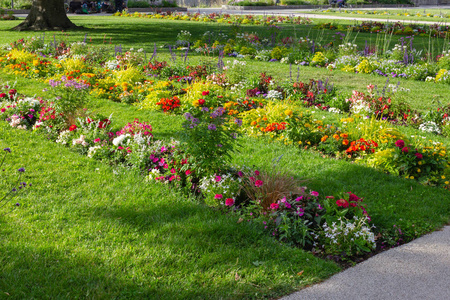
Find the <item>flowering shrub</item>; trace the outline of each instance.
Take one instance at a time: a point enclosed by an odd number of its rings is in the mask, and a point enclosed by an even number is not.
[[[191,108],[190,111],[184,114],[185,118],[183,125],[183,141],[185,142],[186,152],[196,162],[193,162],[193,168],[197,171],[209,174],[218,172],[226,163],[230,158],[230,153],[235,149],[235,140],[237,136],[236,130],[243,122],[239,119],[229,119],[225,112],[225,110],[222,106],[212,110],[205,105],[205,100],[199,101],[199,106]]]

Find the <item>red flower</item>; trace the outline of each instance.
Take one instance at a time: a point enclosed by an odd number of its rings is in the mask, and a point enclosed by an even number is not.
[[[190,175],[192,173],[191,170],[186,170],[188,171],[185,171],[186,176]]]
[[[225,201],[225,205],[228,206],[232,206],[234,204],[234,200],[231,198],[227,198]]]
[[[349,206],[349,202],[348,204],[347,200],[343,199],[340,199],[336,201],[336,203],[338,207],[342,207],[347,208]]]
[[[397,146],[395,147],[402,148],[405,146],[405,142],[402,140],[397,140],[395,144]]]
[[[1,93],[0,96],[0,98],[7,98],[7,97],[6,93]]]
[[[409,152],[409,148],[408,147],[404,147],[403,149],[402,147],[402,152],[407,153]]]
[[[204,105],[205,104],[205,100],[203,99],[199,99],[198,102],[200,105]]]
[[[424,156],[420,153],[416,153],[415,155],[417,158],[417,159],[421,160],[423,157]]]
[[[223,198],[222,194],[216,194],[214,198],[216,199],[220,199],[219,200]]]
[[[72,125],[69,127],[69,131],[73,131],[77,129],[77,126],[76,125]]]
[[[358,202],[360,200],[362,199],[360,198],[354,194],[350,192],[348,192],[349,196],[349,201]]]
[[[205,96],[209,95],[210,92],[208,91],[204,91],[203,90],[202,95]]]

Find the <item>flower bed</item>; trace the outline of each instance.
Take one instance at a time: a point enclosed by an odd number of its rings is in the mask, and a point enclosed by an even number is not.
[[[448,152],[441,144],[408,138],[393,127],[390,123],[413,126],[420,130],[437,134],[449,134],[449,106],[442,106],[421,115],[413,111],[409,106],[395,98],[400,91],[389,95],[375,91],[374,86],[369,86],[367,93],[354,91],[351,96],[339,95],[327,81],[312,80],[308,83],[291,81],[276,83],[270,75],[262,73],[257,76],[245,78],[245,62],[234,61],[224,62],[219,59],[224,72],[218,72],[208,65],[190,66],[183,62],[170,65],[166,62],[156,62],[144,63],[144,55],[139,50],[116,54],[113,60],[105,52],[102,63],[95,63],[94,50],[83,44],[77,43],[69,47],[62,45],[48,53],[45,59],[25,50],[36,41],[20,41],[0,62],[13,73],[35,78],[42,78],[52,86],[56,96],[54,105],[47,108],[48,118],[61,118],[53,111],[64,106],[67,120],[73,126],[77,107],[83,107],[86,93],[136,105],[143,109],[159,110],[168,113],[186,113],[187,127],[191,132],[185,139],[193,138],[191,145],[206,132],[211,139],[200,147],[192,147],[190,151],[210,164],[196,166],[205,169],[219,170],[224,161],[215,162],[214,157],[224,157],[232,143],[211,133],[222,133],[224,126],[229,130],[224,136],[234,139],[238,132],[253,136],[270,136],[287,144],[293,144],[306,148],[312,148],[330,156],[354,160],[390,173],[418,180],[425,184],[448,187]],[[430,146],[433,154],[424,161],[411,161],[410,166],[405,166],[403,157],[395,153],[395,143],[398,138],[411,144],[410,149],[423,156]],[[314,111],[306,111],[303,107],[325,110],[338,113],[349,111],[351,118],[343,118],[340,122],[327,124],[314,118]],[[31,122],[25,114],[10,121],[13,126],[29,127]],[[206,122],[212,114],[221,116],[212,118],[220,123]],[[243,124],[238,131],[232,127]],[[392,86],[393,90],[402,90],[397,86]],[[418,167],[425,163],[427,168]],[[244,39],[254,39],[248,35]],[[215,154],[202,157],[208,153]],[[9,96],[5,93],[2,99]]]

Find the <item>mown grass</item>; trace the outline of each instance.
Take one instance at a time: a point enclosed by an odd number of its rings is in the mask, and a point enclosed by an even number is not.
[[[60,145],[47,141],[43,136],[9,128],[7,124],[0,122],[0,148],[11,147],[13,152],[6,161],[5,169],[11,171],[23,166],[27,169],[25,180],[34,184],[21,201],[22,206],[0,218],[0,294],[8,293],[12,299],[50,298],[187,299],[213,299],[274,298],[321,280],[340,270],[333,262],[319,259],[304,251],[274,242],[258,223],[238,222],[238,217],[210,209],[195,199],[186,197],[166,186],[149,184],[135,170],[117,169],[81,156]],[[270,169],[272,159],[282,156],[281,164],[292,176],[309,180],[307,185],[323,194],[351,191],[363,197],[375,225],[386,230],[398,225],[412,238],[433,230],[450,221],[449,191],[420,185],[414,181],[391,176],[360,165],[340,160],[324,159],[318,154],[267,140],[243,137],[240,141],[243,148],[232,156],[234,165],[254,165],[259,169]],[[189,24],[189,30],[197,35],[215,25],[205,28],[203,23],[175,22],[142,22],[135,19],[81,17],[75,21],[100,27],[87,32],[95,44],[101,42],[101,29],[111,27],[109,33],[127,46],[137,48],[144,46],[151,50],[154,43],[172,42],[183,25]],[[140,110],[135,107],[96,98],[89,105],[89,110],[111,116],[116,124],[123,125],[135,118],[153,124],[155,138],[169,139],[179,135],[182,117]],[[300,68],[299,80],[329,77],[331,82],[344,91],[361,90],[369,83],[383,85],[386,79],[373,76],[330,71],[318,68]],[[448,86],[401,80],[401,85],[411,89],[411,104],[423,110],[429,108],[433,94],[447,97]],[[249,73],[269,72],[281,79],[289,77],[289,66],[276,63],[249,62]],[[17,91],[30,95],[46,95],[41,91],[46,85],[39,82],[2,74],[1,78],[11,82],[17,79]],[[150,32],[143,44],[144,30],[154,29],[162,24],[166,30],[163,34]],[[15,40],[25,35],[2,29],[7,39]],[[82,40],[84,31],[70,33],[70,39]],[[402,128],[403,132],[418,133],[410,128]],[[327,118],[337,117],[327,113],[318,113]],[[206,59],[201,57],[192,57],[193,62]],[[438,138],[449,145],[448,139]],[[297,77],[295,68],[292,76]]]

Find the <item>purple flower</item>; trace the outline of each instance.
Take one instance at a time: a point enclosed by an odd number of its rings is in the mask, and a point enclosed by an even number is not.
[[[241,126],[242,124],[242,119],[237,119],[236,117],[235,122],[238,126]]]
[[[188,112],[184,114],[184,115],[187,121],[188,120],[192,118],[192,114],[191,114]]]
[[[224,145],[220,144],[215,145],[218,147],[222,147]]]
[[[25,170],[22,166],[21,168],[18,169],[18,172],[22,172],[20,173],[25,172]]]
[[[3,149],[3,150],[8,152],[11,153],[11,149],[8,147],[6,148]]]
[[[209,110],[209,108],[207,107],[203,107],[200,109],[204,112],[208,112]]]
[[[209,124],[208,126],[208,130],[213,131],[215,131],[217,129],[215,124]]]

